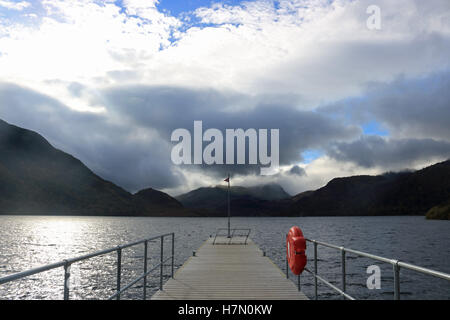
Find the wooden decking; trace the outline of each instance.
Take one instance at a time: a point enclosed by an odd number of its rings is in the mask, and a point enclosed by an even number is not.
[[[292,281],[287,279],[285,275],[268,257],[264,257],[262,252],[250,238],[247,245],[238,244],[239,239],[233,239],[232,244],[216,244],[220,243],[226,243],[228,239],[217,239],[213,246],[213,238],[209,238],[197,251],[196,255],[189,258],[186,262],[175,274],[173,279],[169,279],[161,291],[156,292],[152,299],[159,300],[212,300],[216,299],[225,300],[249,300],[253,299],[264,300],[307,300],[307,296],[300,292]]]

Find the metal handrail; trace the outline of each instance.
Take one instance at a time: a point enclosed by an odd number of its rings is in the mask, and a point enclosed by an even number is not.
[[[161,266],[161,263],[160,263],[156,265],[152,268],[152,269],[144,273],[119,291],[115,293],[107,299],[109,300],[113,300],[111,299],[118,298],[116,297],[130,288],[135,284],[142,279],[146,277],[152,272]],[[163,263],[167,262],[167,261],[173,257],[170,257],[170,256],[164,260]]]
[[[390,259],[360,251],[338,246],[317,240],[305,239],[305,240],[314,244],[314,271],[312,271],[307,268],[304,269],[314,277],[314,283],[315,299],[318,300],[318,284],[317,280],[319,280],[326,285],[345,298],[343,299],[355,300],[355,298],[346,293],[346,253],[354,254],[355,255],[368,258],[390,264],[393,266],[394,281],[394,300],[400,300],[400,268],[403,268],[440,278],[445,280],[450,281],[450,274],[445,273],[403,262],[394,259]],[[322,277],[318,276],[317,255],[317,249],[318,245],[319,245],[341,251],[342,284],[342,289],[338,288]],[[289,278],[289,268],[287,258],[286,261],[286,277]],[[300,275],[298,278],[298,285],[300,291]]]
[[[121,293],[122,293],[130,288],[141,279],[144,279],[143,294],[143,299],[146,300],[146,281],[148,275],[159,267],[160,269],[160,290],[162,290],[163,282],[163,271],[164,263],[171,259],[171,276],[173,279],[174,273],[174,251],[175,233],[167,233],[155,236],[149,238],[129,243],[112,248],[106,249],[74,258],[66,259],[62,261],[42,266],[10,275],[0,278],[0,285],[36,274],[51,270],[60,267],[64,267],[64,300],[69,300],[69,292],[70,268],[72,264],[78,262],[113,252],[117,252],[117,284],[116,293],[108,299],[116,298],[119,301]],[[125,287],[121,289],[121,265],[122,249],[127,248],[144,243],[144,273]],[[153,267],[151,270],[147,271],[147,256],[148,242],[158,239],[160,239],[161,244],[160,251],[161,256],[160,263]],[[172,244],[171,256],[164,259],[164,238],[170,236],[171,236]]]
[[[318,275],[315,275],[318,280],[319,280],[346,298],[350,300],[356,300],[356,299],[346,293],[323,278]],[[303,269],[308,272],[314,276],[314,273],[307,268]]]
[[[247,231],[247,233],[243,235],[237,235],[240,236],[245,237],[245,241],[244,244],[247,244],[247,241],[251,232],[251,229],[247,228],[234,228],[229,230],[232,231],[232,232],[229,238],[228,244],[230,244],[232,239],[234,236],[236,231]],[[213,242],[213,246],[216,242],[217,237],[220,233],[220,231],[224,231],[222,230],[228,231],[228,228],[218,228],[215,235]]]

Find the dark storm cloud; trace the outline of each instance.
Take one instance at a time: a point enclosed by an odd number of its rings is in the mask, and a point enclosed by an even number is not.
[[[0,89],[1,118],[11,123],[40,132],[57,147],[78,157],[95,172],[105,178],[133,191],[150,186],[157,188],[168,188],[175,187],[183,183],[183,177],[178,175],[170,158],[171,148],[176,143],[171,143],[170,138],[172,131],[177,128],[185,128],[193,132],[193,120],[202,120],[204,129],[217,128],[224,133],[226,128],[280,129],[280,164],[292,164],[301,160],[301,152],[305,149],[318,147],[330,141],[348,141],[361,133],[360,128],[340,124],[325,115],[309,111],[299,111],[284,103],[276,104],[267,102],[275,99],[249,97],[237,94],[223,93],[211,90],[193,90],[171,87],[152,87],[142,86],[114,87],[99,93],[98,97],[107,107],[107,112],[98,114],[73,111],[56,100],[28,89],[8,84],[1,84]],[[259,173],[259,166],[237,166],[217,165],[207,167],[209,173],[220,175],[228,171],[234,174]],[[84,89],[72,83],[68,90],[75,93]],[[200,167],[189,166],[190,171],[205,170],[206,166]]]
[[[449,151],[450,145],[450,71],[446,71],[412,79],[400,78],[388,84],[373,83],[369,85],[365,94],[361,97],[351,98],[319,108],[318,112],[332,116],[344,123],[350,123],[362,126],[367,123],[374,122],[384,129],[388,131],[390,139],[385,139],[378,136],[366,136],[350,143],[334,143],[327,153],[336,159],[354,162],[365,167],[371,167],[377,165],[394,166],[392,165],[407,166],[414,161],[432,159],[447,159],[450,155]]]
[[[289,171],[289,173],[295,175],[302,176],[306,175],[306,174],[305,170],[297,165],[294,165]]]
[[[221,130],[225,139],[225,130],[241,128],[245,130],[250,128],[259,129],[280,129],[280,165],[287,165],[301,161],[301,152],[306,149],[318,147],[330,141],[347,141],[360,135],[360,128],[349,125],[343,125],[324,115],[311,111],[300,111],[287,104],[279,103],[267,103],[271,98],[251,97],[229,93],[223,93],[211,90],[192,90],[170,87],[129,86],[120,88],[116,87],[106,91],[104,97],[108,103],[110,111],[125,118],[130,122],[146,128],[155,128],[160,134],[161,138],[169,142],[172,131],[178,128],[188,129],[193,135],[193,122],[200,119],[203,123],[203,131],[213,127]],[[259,173],[259,165],[216,165],[208,166],[204,165],[202,169],[221,174],[228,172],[244,174],[251,173]]]
[[[389,131],[392,136],[400,138],[431,138],[441,140],[450,140],[450,70],[414,79],[398,79],[388,84],[373,83],[369,85],[365,94],[360,97],[351,98],[319,108],[320,112],[337,117],[341,121],[348,121],[352,123],[361,125],[374,120],[378,122]]]
[[[261,96],[251,97],[234,93],[209,90],[194,90],[176,87],[134,86],[111,87],[88,98],[94,103],[105,105],[108,111],[99,114],[73,111],[54,99],[31,90],[10,84],[0,84],[0,118],[17,125],[37,131],[57,147],[79,158],[96,173],[132,191],[151,186],[157,188],[174,188],[184,183],[184,176],[179,174],[169,157],[173,144],[169,139],[174,129],[185,128],[192,132],[194,119],[203,121],[203,130],[215,127],[224,133],[226,129],[280,129],[280,165],[295,165],[289,170],[290,174],[305,175],[295,164],[302,160],[301,152],[308,149],[328,149],[327,154],[337,160],[354,162],[363,167],[382,166],[407,166],[414,161],[450,157],[450,103],[450,79],[448,71],[415,80],[400,79],[388,84],[370,84],[366,96],[350,99],[312,111],[300,111],[281,97]],[[207,170],[208,174],[222,175],[228,172],[235,174],[259,174],[259,166],[221,165],[205,166],[189,166],[185,173]],[[361,136],[360,126],[369,121],[375,121],[388,130],[390,139],[377,136]],[[70,83],[67,90],[76,96],[90,94],[81,84]]]
[[[400,79],[389,84],[371,84],[363,97],[353,98],[312,111],[300,111],[282,97],[268,96],[248,96],[234,93],[209,90],[197,90],[175,87],[135,86],[110,87],[87,98],[95,104],[106,105],[106,113],[90,113],[73,111],[59,101],[29,89],[5,83],[0,84],[0,118],[17,125],[39,132],[57,147],[77,157],[99,175],[131,191],[135,191],[150,186],[156,188],[174,188],[184,183],[184,178],[172,163],[170,157],[172,144],[170,137],[173,129],[186,128],[193,134],[193,120],[203,120],[203,129],[216,128],[225,133],[225,129],[280,129],[280,165],[293,165],[288,174],[302,176],[305,172],[295,164],[302,160],[300,152],[310,149],[326,149],[328,155],[340,161],[351,161],[363,167],[384,166],[406,167],[414,161],[450,157],[450,103],[450,79],[448,71],[415,80]],[[259,173],[260,166],[221,165],[205,166],[187,166],[186,174],[199,171],[214,175]],[[388,130],[390,137],[362,136],[360,126],[370,121],[375,121]],[[74,96],[89,95],[89,90],[76,83],[69,83],[67,88]]]
[[[348,143],[335,143],[328,152],[328,155],[340,161],[351,161],[356,163],[361,166],[366,167],[380,166],[391,167],[397,165],[405,166],[418,160],[426,160],[436,158],[450,158],[450,142],[444,141],[438,141],[431,139],[402,139],[398,140],[392,139],[388,139],[377,136],[362,136],[359,140]]]
[[[449,123],[450,115],[450,72],[435,74],[425,78],[413,80],[398,80],[389,85],[375,87],[368,97],[370,101],[369,112],[386,124],[387,128],[395,134],[411,137],[423,137],[439,139],[450,139],[450,127]]]
[[[167,155],[170,151],[170,146],[157,139],[138,138],[140,134],[135,132],[133,127],[122,123],[116,123],[108,118],[107,114],[99,114],[73,111],[54,99],[31,90],[14,85],[2,83],[0,87],[0,118],[13,124],[38,132],[51,142],[54,146],[73,155],[81,160],[92,170],[104,178],[132,191],[151,186],[155,188],[167,188],[174,187],[183,182],[183,178],[174,172]]]

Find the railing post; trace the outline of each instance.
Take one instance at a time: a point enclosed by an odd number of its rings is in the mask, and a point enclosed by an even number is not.
[[[285,257],[286,261],[286,278],[289,279],[289,267],[288,263],[287,252],[285,256],[286,258]],[[286,253],[287,251],[287,234],[286,236]]]
[[[117,295],[116,299],[119,300],[120,300],[121,281],[121,262],[122,250],[120,246],[119,246],[117,250],[117,288]]]
[[[318,286],[317,275],[318,271],[317,260],[317,243],[314,239],[313,241],[314,247],[314,282],[315,290],[314,288],[315,294],[315,300],[318,300]]]
[[[174,233],[172,233],[172,251],[171,268],[171,277],[174,278],[174,253],[175,247],[174,242],[175,240]]]
[[[147,265],[148,245],[148,241],[145,241],[144,244],[144,274],[148,273],[147,272]],[[143,291],[143,300],[146,300],[146,293],[147,281],[147,277],[145,274],[144,278]]]
[[[164,246],[164,236],[161,236],[161,248],[160,267],[160,290],[162,290],[163,286],[163,258],[164,252],[163,254]]]
[[[400,300],[400,268],[398,264],[398,260],[394,260],[393,263],[394,281],[394,300]]]
[[[341,252],[341,256],[342,274],[342,291],[345,292],[346,292],[346,255],[345,248],[343,247],[340,248]],[[343,296],[344,301],[345,300],[345,296]]]
[[[64,300],[69,300],[69,296],[70,280],[70,273],[71,263],[70,265],[66,259],[64,267]]]
[[[286,259],[286,278],[289,279],[289,270],[287,256]]]

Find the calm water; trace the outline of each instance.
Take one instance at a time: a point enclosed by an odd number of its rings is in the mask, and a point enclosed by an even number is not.
[[[176,269],[218,228],[226,226],[226,219],[218,218],[123,218],[101,217],[26,217],[0,216],[0,277],[42,265],[166,232],[176,232]],[[285,270],[284,236],[292,225],[299,225],[307,237],[412,263],[429,268],[450,273],[450,221],[428,221],[421,217],[306,217],[302,218],[232,218],[232,226],[252,229],[252,238],[281,269]],[[114,293],[117,255],[113,253],[74,264],[71,270],[71,299],[103,299]],[[367,299],[392,299],[393,285],[392,266],[349,255],[347,259],[347,288],[349,293],[358,298]],[[22,280],[0,286],[0,299],[61,299],[63,291],[63,269],[59,269],[32,276]],[[450,299],[450,283],[444,280],[436,279],[410,271],[401,270],[401,285],[402,299]],[[319,246],[319,273],[336,285],[341,286],[340,252]],[[122,255],[123,268],[122,287],[143,271],[143,245],[124,249]],[[381,267],[381,290],[370,290],[366,288],[367,267],[375,263]],[[149,243],[149,265],[158,264],[160,242]],[[302,289],[309,297],[313,297],[312,277],[306,274],[302,278]],[[142,283],[139,283],[122,298],[142,298]],[[320,286],[319,291],[321,299],[334,299],[339,298],[324,286]],[[149,297],[158,285],[158,270],[150,279],[148,285]],[[313,270],[312,261],[313,253],[310,245],[306,253],[310,259],[308,266]],[[169,254],[170,242],[166,241],[166,254]],[[165,273],[170,274],[170,267],[165,267]]]

